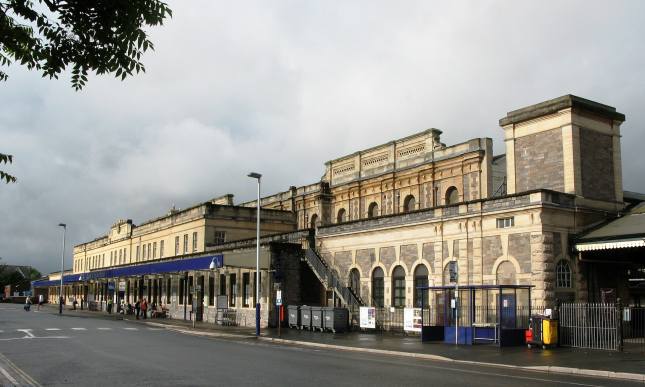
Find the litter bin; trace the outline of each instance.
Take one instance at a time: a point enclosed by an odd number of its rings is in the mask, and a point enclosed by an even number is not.
[[[553,319],[547,316],[539,315],[533,315],[530,319],[529,328],[526,332],[526,341],[528,348],[532,348],[534,346],[542,347],[544,350],[548,347],[555,346],[558,344],[558,323],[556,319]]]
[[[288,308],[288,326],[291,328],[298,328],[301,326],[300,311],[300,307],[296,305],[289,305]]]
[[[348,324],[349,314],[348,309],[344,308],[325,307],[323,310],[323,329],[330,331],[334,333],[339,332],[343,332],[348,330]]]
[[[311,326],[312,330],[314,330],[318,329],[323,332],[323,308],[321,307],[311,307]]]
[[[300,307],[300,320],[301,326],[300,324],[301,329],[311,329],[312,322],[311,311],[311,307],[309,306],[304,305]]]

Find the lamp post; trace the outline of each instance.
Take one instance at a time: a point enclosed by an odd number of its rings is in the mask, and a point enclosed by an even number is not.
[[[58,226],[63,227],[63,239],[61,255],[61,275],[60,282],[59,305],[59,314],[62,314],[63,308],[63,286],[64,266],[64,262],[65,242],[66,228],[66,224],[60,222]]]
[[[256,219],[257,223],[256,230],[257,237],[256,248],[256,274],[255,278],[256,296],[256,336],[260,337],[260,293],[259,289],[260,285],[260,269],[259,265],[260,243],[260,214],[261,208],[260,204],[261,182],[261,174],[252,172],[246,176],[257,179],[257,210]]]

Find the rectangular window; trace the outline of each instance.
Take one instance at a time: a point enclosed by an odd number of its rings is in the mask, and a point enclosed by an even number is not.
[[[514,226],[514,217],[508,217],[506,218],[497,218],[496,221],[497,228],[510,228]]]
[[[192,250],[193,252],[197,251],[197,232],[193,232],[192,237]]]
[[[229,304],[231,307],[235,307],[236,303],[237,292],[236,275],[237,274],[231,274],[230,276],[229,287],[229,291],[230,295]]]
[[[178,304],[183,305],[184,303],[184,278],[180,278],[179,285],[179,297]]]
[[[118,263],[121,264],[122,262],[122,260],[123,256],[122,258],[123,253],[122,250],[119,250],[118,259]]]
[[[215,291],[215,277],[211,275],[208,280],[209,284],[208,301],[208,305],[213,307],[214,303]]]
[[[243,273],[243,306],[245,307],[249,307],[251,300],[251,296],[252,288],[250,282],[250,273]]]
[[[159,257],[162,258],[163,258],[164,254],[164,240],[161,240],[160,243],[160,250]]]
[[[219,295],[226,295],[226,275],[224,274],[220,274],[219,285]]]
[[[179,236],[176,236],[175,239],[175,255],[179,255]]]
[[[184,254],[188,253],[188,234],[184,234],[183,243],[183,252]]]
[[[226,239],[226,232],[224,231],[215,231],[214,236],[214,243],[215,245],[219,245],[225,243]]]
[[[153,245],[153,253],[152,258],[155,259],[157,254],[157,242],[154,242]]]
[[[127,249],[124,248],[123,251],[124,263],[127,263]]]
[[[152,244],[150,243],[148,243],[148,252],[147,257],[148,259],[152,258]]]
[[[145,260],[146,258],[147,247],[145,243],[143,246],[142,255],[142,259]]]
[[[140,246],[136,246],[136,261],[139,261],[140,259]]]

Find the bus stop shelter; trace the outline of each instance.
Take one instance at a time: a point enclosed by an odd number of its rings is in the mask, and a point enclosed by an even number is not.
[[[435,286],[419,287],[422,299],[422,341],[441,341],[447,343],[472,345],[473,344],[490,344],[502,346],[524,345],[524,332],[527,328],[531,312],[531,285],[469,285],[456,287],[457,286]]]

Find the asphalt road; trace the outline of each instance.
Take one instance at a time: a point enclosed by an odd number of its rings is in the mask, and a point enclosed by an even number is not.
[[[140,323],[100,318],[53,314],[51,310],[25,312],[20,305],[0,304],[0,384],[88,386],[196,386],[200,385],[217,386],[259,385],[280,386],[418,386],[422,385],[443,386],[619,386],[643,385],[634,382],[568,375],[557,375],[484,366],[462,365],[395,357],[285,346],[258,342],[249,338],[233,340],[208,338],[184,334],[163,328],[150,327]]]

